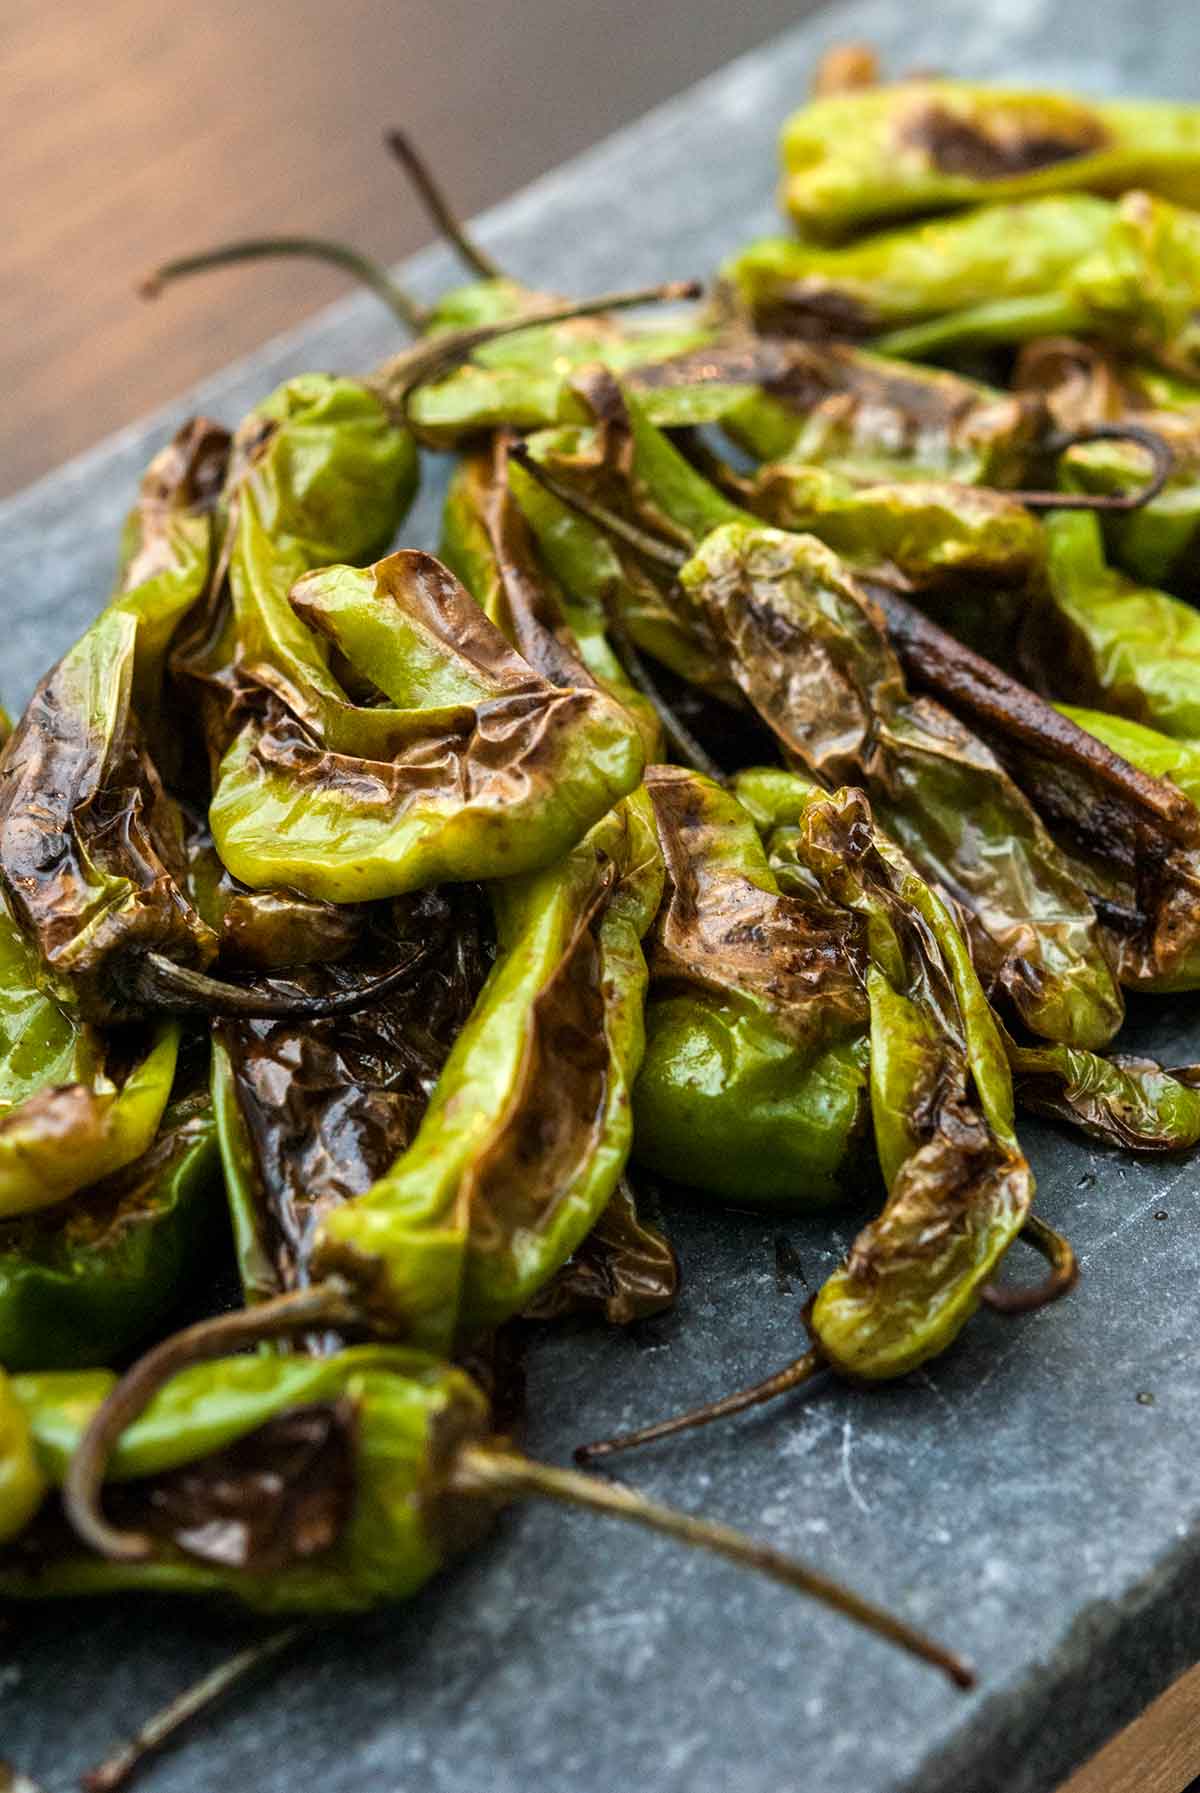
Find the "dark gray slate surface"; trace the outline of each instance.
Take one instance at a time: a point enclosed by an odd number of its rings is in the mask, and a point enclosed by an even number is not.
[[[1023,1322],[981,1314],[949,1356],[903,1388],[868,1396],[836,1388],[628,1461],[621,1472],[657,1494],[738,1522],[818,1561],[962,1647],[982,1669],[981,1691],[969,1698],[837,1620],[727,1569],[587,1518],[531,1508],[511,1517],[491,1544],[407,1609],[365,1620],[296,1659],[262,1691],[248,1693],[147,1777],[155,1793],[218,1785],[354,1793],[420,1785],[434,1793],[507,1793],[539,1784],[563,1793],[646,1787],[657,1793],[999,1793],[1043,1793],[1200,1654],[1200,1489],[1196,1484],[1197,1171],[1194,1163],[1142,1164],[1030,1127],[1045,1216],[1069,1231],[1083,1257],[1083,1285],[1067,1303]],[[1192,97],[1200,14],[1175,0],[1093,0],[1083,13],[1050,1],[876,0],[832,11],[731,68],[499,209],[483,223],[483,238],[524,277],[580,292],[654,277],[702,273],[749,232],[772,227],[773,137],[823,45],[847,35],[875,38],[899,65]],[[778,1288],[774,1239],[785,1232],[814,1288],[847,1244],[856,1217],[818,1224],[670,1210],[687,1278],[677,1314],[622,1337],[588,1329],[542,1338],[530,1360],[530,1449],[560,1461],[577,1440],[740,1384],[793,1352],[806,1287]],[[366,367],[392,345],[387,321],[368,300],[345,303],[0,508],[5,637],[0,691],[20,703],[38,669],[75,634],[106,590],[118,521],[149,451],[199,405],[232,420],[282,375],[313,366]],[[56,1789],[241,1634],[225,1615],[158,1604],[108,1604],[27,1615],[0,1639],[0,1751]],[[1139,1015],[1130,1032],[1174,1061],[1200,1053],[1196,1004],[1179,1000]],[[412,265],[413,284],[428,295],[450,277],[447,259],[432,251]],[[406,537],[436,540],[436,481]],[[213,282],[213,304],[237,298]]]

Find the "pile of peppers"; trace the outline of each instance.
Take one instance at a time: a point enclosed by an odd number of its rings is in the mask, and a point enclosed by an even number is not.
[[[43,677],[0,755],[0,1597],[22,1599],[136,1588],[230,1595],[262,1613],[331,1613],[409,1595],[521,1494],[591,1505],[749,1560],[967,1680],[953,1655],[819,1574],[597,1478],[522,1458],[491,1403],[513,1329],[585,1314],[621,1326],[671,1305],[679,1267],[640,1197],[664,1179],[686,1200],[795,1211],[874,1209],[810,1309],[795,1360],[709,1407],[581,1448],[582,1461],[770,1399],[826,1368],[860,1386],[905,1375],[949,1347],[982,1302],[1017,1313],[1067,1293],[1078,1274],[1069,1243],[1041,1220],[1019,1118],[1032,1111],[1130,1152],[1184,1153],[1200,1142],[1200,1067],[1165,1067],[1118,1050],[1126,998],[1200,989],[1200,209],[1200,110],[981,88],[941,77],[882,82],[869,55],[836,53],[782,133],[782,201],[794,230],[732,256],[705,302],[647,328],[624,310],[689,288],[572,301],[522,288],[467,238],[404,138],[391,141],[474,276],[423,312],[367,257],[308,237],[235,243],[165,266],[149,285],[265,254],[322,256],[361,273],[413,337],[381,368],[294,377],[230,430],[198,417],[151,461],[121,540],[114,590],[78,643]],[[437,556],[403,540],[425,450],[455,453]],[[998,1273],[1018,1238],[1047,1260],[1044,1281],[1015,1291]],[[241,1302],[214,1313],[230,1260]]]

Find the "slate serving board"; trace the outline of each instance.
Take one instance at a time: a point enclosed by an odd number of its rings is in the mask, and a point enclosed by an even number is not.
[[[1200,1655],[1200,1502],[1192,1443],[1200,1417],[1196,1371],[1197,1165],[1138,1162],[1033,1124],[1025,1128],[1046,1218],[1069,1232],[1083,1260],[1082,1286],[1066,1303],[1026,1320],[979,1314],[953,1352],[903,1387],[867,1396],[836,1386],[625,1461],[620,1473],[656,1495],[736,1522],[818,1562],[962,1648],[981,1668],[980,1691],[968,1697],[836,1618],[730,1569],[598,1520],[530,1507],[509,1517],[491,1542],[411,1605],[337,1630],[229,1705],[146,1775],[152,1793],[220,1784],[357,1793],[420,1785],[430,1793],[515,1793],[537,1783],[562,1793],[645,1787],[655,1793],[1045,1793]],[[875,40],[894,67],[944,67],[967,75],[1192,98],[1200,13],[1173,0],[1091,0],[1084,18],[1053,0],[948,0],[920,10],[901,0],[835,7],[681,97],[489,214],[479,233],[504,263],[531,282],[577,292],[707,271],[743,238],[773,227],[774,135],[826,44],[851,36]],[[529,1449],[558,1461],[580,1440],[713,1395],[774,1368],[800,1345],[799,1308],[845,1249],[861,1215],[812,1223],[690,1209],[675,1201],[666,1210],[686,1276],[677,1313],[623,1335],[587,1328],[540,1335],[529,1354]],[[19,706],[37,674],[82,627],[108,589],[119,522],[147,457],[187,413],[203,408],[231,422],[285,375],[313,367],[365,370],[395,344],[388,318],[367,298],[350,299],[0,506],[4,701]],[[0,1752],[58,1793],[137,1721],[246,1635],[229,1615],[154,1601],[26,1611],[0,1637]],[[1180,999],[1139,1009],[1128,1037],[1174,1063],[1200,1055],[1198,1004]],[[428,251],[404,274],[427,297],[458,276],[442,251]],[[405,540],[435,545],[440,481],[433,468]],[[783,1236],[803,1266],[780,1276],[775,1243]],[[236,292],[213,282],[214,305]]]

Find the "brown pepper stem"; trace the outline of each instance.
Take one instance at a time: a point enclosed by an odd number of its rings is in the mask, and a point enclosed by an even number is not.
[[[1044,444],[1046,452],[1056,459],[1072,447],[1099,440],[1127,440],[1146,450],[1152,460],[1152,472],[1143,484],[1130,493],[1107,494],[1065,493],[1054,491],[1013,490],[1005,495],[1033,510],[1081,510],[1107,512],[1130,512],[1148,505],[1162,490],[1174,469],[1173,449],[1160,432],[1143,425],[1122,423],[1084,427],[1054,434]]]
[[[570,484],[559,479],[533,457],[524,443],[517,443],[510,448],[510,458],[514,460],[553,496],[604,531],[620,540],[645,557],[677,572],[689,558],[687,551],[666,542],[644,530],[601,503],[576,491]]]
[[[186,1726],[256,1672],[315,1632],[317,1627],[308,1623],[289,1626],[233,1655],[186,1690],[139,1728],[138,1732],[80,1780],[83,1793],[114,1793],[125,1785]]]
[[[587,1464],[604,1457],[710,1424],[715,1421],[744,1411],[792,1391],[810,1381],[828,1366],[819,1348],[813,1347],[803,1355],[761,1382],[669,1419],[629,1432],[578,1447],[574,1453],[577,1463]]]
[[[1033,1312],[1061,1298],[1075,1286],[1079,1277],[1078,1261],[1070,1242],[1038,1216],[1031,1214],[1027,1218],[1018,1236],[1039,1252],[1050,1266],[1049,1274],[1039,1283],[1027,1288],[1010,1288],[990,1283],[982,1290],[982,1300],[995,1311],[1013,1315]]]
[[[425,948],[416,948],[397,966],[358,987],[323,996],[283,996],[213,978],[204,973],[178,965],[160,953],[149,953],[141,960],[133,985],[134,995],[146,1004],[173,1012],[231,1019],[269,1019],[318,1020],[352,1014],[376,1003],[403,986],[429,955]]]
[[[465,265],[485,280],[502,280],[507,278],[502,268],[469,234],[428,165],[404,130],[394,129],[385,133],[385,143],[390,152],[402,165],[433,223]]]
[[[351,1283],[332,1276],[321,1283],[185,1328],[151,1349],[125,1373],[95,1413],[71,1459],[63,1485],[63,1506],[70,1524],[86,1545],[112,1561],[141,1562],[155,1555],[155,1539],[145,1534],[120,1530],[106,1520],[99,1504],[107,1467],[123,1433],[138,1418],[161,1387],[183,1368],[275,1338],[321,1326],[344,1326],[362,1323],[362,1312]]]
[[[974,1672],[961,1658],[900,1619],[796,1559],[729,1526],[663,1506],[622,1485],[532,1461],[514,1453],[471,1444],[460,1450],[452,1480],[457,1491],[504,1497],[526,1496],[545,1499],[635,1523],[691,1547],[700,1547],[816,1600],[942,1671],[956,1686],[966,1689],[974,1685]]]
[[[419,334],[425,323],[425,313],[378,262],[347,245],[315,236],[271,236],[236,240],[164,263],[138,282],[137,290],[144,299],[158,298],[166,285],[186,276],[244,262],[281,257],[319,260],[340,268],[376,294],[410,333]]]

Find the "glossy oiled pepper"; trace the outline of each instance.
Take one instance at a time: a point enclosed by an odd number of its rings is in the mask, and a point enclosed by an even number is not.
[[[937,703],[910,695],[880,619],[836,556],[813,538],[737,524],[712,532],[680,573],[681,588],[715,634],[727,664],[793,765],[827,782],[862,781],[877,806],[880,821],[919,868],[961,906],[987,988],[1005,994],[1027,1026],[1045,1037],[1093,1047],[1108,1041],[1122,1017],[1121,999],[1108,965],[1092,905],[1037,814],[990,750]]]
[[[644,758],[637,727],[623,709],[593,686],[557,689],[518,656],[447,569],[429,555],[403,550],[369,569],[331,566],[300,579],[291,594],[292,608],[312,640],[334,645],[352,669],[389,700],[385,707],[354,705],[344,697],[333,739],[324,738],[315,719],[307,725],[273,693],[259,716],[243,728],[222,760],[208,817],[217,849],[230,872],[250,886],[287,886],[321,899],[344,903],[386,898],[437,882],[516,875],[545,865],[568,848],[639,779]]]
[[[147,953],[154,951],[185,965],[205,965],[217,943],[184,894],[183,829],[178,809],[164,789],[150,743],[170,739],[161,715],[162,672],[171,636],[207,587],[217,549],[212,510],[228,447],[226,433],[202,420],[187,426],[151,465],[123,545],[123,565],[116,595],[81,639],[41,681],[5,749],[0,765],[0,880],[14,917],[38,950],[43,980],[58,998],[98,1021],[135,1017],[143,1005],[136,985]]]
[[[156,1324],[166,1319],[199,1267],[207,1261],[206,1242],[211,1220],[219,1214],[219,1166],[214,1121],[205,1095],[180,1095],[168,1105],[153,1143],[133,1162],[38,1215],[0,1223],[0,1363],[11,1369],[56,1368],[100,1364],[137,1346]]]
[[[733,797],[708,779],[678,767],[659,766],[645,775],[668,875],[665,898],[646,949],[651,979],[645,1058],[634,1091],[636,1159],[678,1182],[737,1201],[801,1208],[838,1200],[861,1165],[866,1116],[867,1048],[866,964],[860,932],[844,910],[779,891],[752,821]]]
[[[1047,519],[1048,577],[1044,595],[1032,605],[1025,634],[1024,660],[1052,696],[1114,711],[1166,734],[1186,738],[1200,736],[1200,611],[1166,593],[1141,586],[1106,565],[1099,520],[1087,514],[1058,514]]]
[[[1193,804],[1200,810],[1200,741],[1187,740],[1162,733],[1145,725],[1107,711],[1064,704],[1056,706],[1081,728],[1094,735],[1113,751],[1154,778],[1167,780],[1176,785]]]
[[[316,1233],[311,1260],[313,1279],[338,1272],[352,1278],[376,1324],[430,1349],[447,1350],[520,1311],[582,1241],[610,1199],[628,1157],[632,1128],[629,1093],[642,1057],[646,970],[640,942],[660,904],[663,873],[648,797],[640,791],[607,815],[564,859],[540,873],[493,885],[499,955],[481,995],[449,1054],[413,1143],[367,1193],[325,1212]]]
[[[816,98],[785,121],[779,142],[783,171],[780,201],[802,232],[831,239],[907,217],[1046,193],[1084,191],[1109,195],[1140,187],[1187,205],[1200,205],[1200,108],[1162,102],[1085,100],[1061,93],[984,87],[952,79],[915,79]]]
[[[571,603],[541,558],[529,525],[511,489],[507,438],[498,432],[491,448],[463,459],[452,478],[446,500],[440,556],[472,594],[490,620],[537,673],[558,687],[597,685],[611,695],[638,722],[648,762],[661,758],[662,743],[659,722],[651,704],[631,683],[609,641],[605,611],[579,602]]]
[[[407,1598],[483,1535],[505,1504],[531,1496],[618,1517],[755,1569],[795,1591],[814,1597],[969,1686],[971,1669],[931,1639],[798,1561],[723,1526],[658,1505],[628,1490],[526,1459],[496,1436],[485,1396],[467,1374],[416,1351],[368,1345],[325,1358],[229,1356],[178,1370],[149,1404],[137,1403],[109,1462],[96,1466],[103,1483],[81,1495],[77,1466],[93,1419],[114,1388],[105,1372],[0,1378],[0,1592],[14,1598],[63,1597],[130,1589],[231,1595],[262,1612],[351,1612]],[[65,1483],[63,1506],[90,1549],[65,1532],[51,1489]]]
[[[1142,192],[1128,192],[1116,203],[1086,195],[1051,196],[980,208],[951,218],[908,226],[839,249],[770,238],[753,245],[725,265],[724,277],[759,328],[822,337],[874,338],[883,353],[916,358],[936,355],[958,345],[983,342],[1016,343],[1053,332],[1083,332],[1111,339],[1190,379],[1200,373],[1200,334],[1193,320],[1195,292],[1200,275],[1200,216]]]

